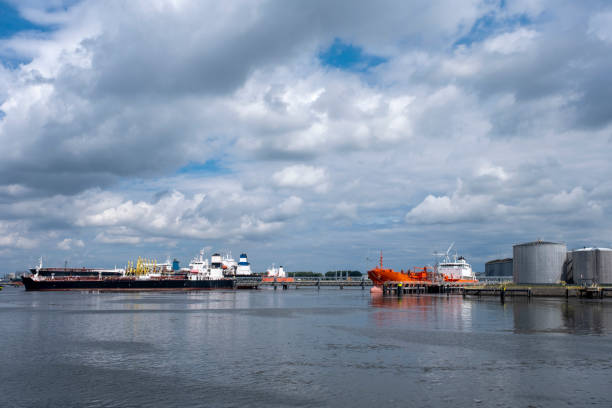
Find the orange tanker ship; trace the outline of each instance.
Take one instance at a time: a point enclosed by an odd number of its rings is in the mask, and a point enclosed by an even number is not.
[[[412,271],[409,270],[405,271],[397,272],[392,269],[385,269],[383,266],[383,262],[382,251],[381,253],[379,266],[369,271],[368,272],[368,277],[374,284],[378,286],[382,285],[386,282],[394,282],[425,283],[423,282],[431,283],[433,280],[433,273],[427,267],[421,268],[416,268]]]
[[[438,264],[434,271],[426,267],[420,268],[414,268],[411,270],[397,272],[392,269],[387,269],[383,267],[383,258],[381,253],[379,266],[369,271],[368,276],[375,286],[381,286],[385,283],[390,282],[413,283],[420,283],[431,284],[435,282],[473,283],[477,282],[476,278],[468,279],[463,279],[462,277],[451,274],[443,273]],[[447,265],[443,263],[442,265]]]

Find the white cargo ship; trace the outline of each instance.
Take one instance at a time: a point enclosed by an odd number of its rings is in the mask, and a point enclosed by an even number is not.
[[[440,276],[446,281],[475,281],[476,278],[471,266],[462,255],[458,257],[456,251],[453,256],[449,255],[454,243],[452,243],[443,255],[442,261],[437,263],[434,268],[436,275]]]

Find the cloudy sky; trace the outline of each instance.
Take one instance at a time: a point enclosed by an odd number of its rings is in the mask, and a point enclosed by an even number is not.
[[[16,0],[0,3],[0,273],[25,269],[43,255],[48,265],[97,266],[124,265],[139,255],[160,260],[177,256],[185,265],[199,249],[245,251],[258,272],[275,262],[293,270],[365,269],[383,248],[388,265],[399,269],[433,263],[432,251],[445,249],[452,241],[478,272],[487,260],[512,255],[512,244],[540,238],[566,242],[569,247],[612,246],[612,4],[608,1],[521,0],[333,1],[59,1]]]

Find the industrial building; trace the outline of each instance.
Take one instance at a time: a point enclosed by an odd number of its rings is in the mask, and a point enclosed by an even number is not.
[[[562,281],[564,277],[565,264],[567,256],[567,248],[565,244],[552,242],[538,241],[519,244],[513,246],[513,279],[515,283],[522,284],[556,284]]]
[[[507,258],[505,259],[498,259],[490,261],[485,264],[485,277],[513,277],[513,258]]]

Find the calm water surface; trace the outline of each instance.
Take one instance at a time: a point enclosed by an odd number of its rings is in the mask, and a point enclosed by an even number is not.
[[[237,291],[216,292],[112,293],[61,292],[28,293],[18,288],[5,288],[0,294],[0,397],[3,407],[119,407],[350,406],[356,407],[391,406],[453,407],[462,406],[529,407],[612,406],[612,302],[545,299],[500,301],[431,296],[395,298],[371,297],[367,291],[324,289]]]

